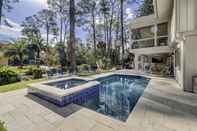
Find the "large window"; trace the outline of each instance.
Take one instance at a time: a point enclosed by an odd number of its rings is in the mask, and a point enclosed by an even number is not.
[[[167,36],[168,34],[168,24],[166,23],[161,23],[163,24],[158,24],[158,26],[156,27],[158,27],[157,31],[157,35],[160,36]]]
[[[154,38],[154,35],[153,26],[149,26],[149,27],[140,28],[132,30],[132,39],[135,40],[149,38]]]
[[[131,48],[134,49],[140,48],[144,48],[158,46],[167,46],[168,42],[168,23],[161,23],[161,24],[149,26],[141,28],[135,29],[132,30],[132,35],[131,37],[133,41],[132,46]]]

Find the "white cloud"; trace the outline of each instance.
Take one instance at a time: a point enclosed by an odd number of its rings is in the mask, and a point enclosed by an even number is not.
[[[6,23],[5,20],[0,27],[0,34],[1,40],[7,41],[14,40],[15,40],[19,37],[21,37],[21,29],[22,29],[20,25],[14,22],[9,19],[6,19]],[[9,27],[8,25],[9,23]]]
[[[29,0],[31,1],[39,4],[44,4],[42,5],[47,4],[47,0]]]
[[[131,9],[129,8],[126,9],[127,19],[131,19],[135,16],[134,15]]]

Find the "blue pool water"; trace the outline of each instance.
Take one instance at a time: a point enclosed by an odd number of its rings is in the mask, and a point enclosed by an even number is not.
[[[102,83],[97,87],[96,93],[94,90],[94,95],[83,102],[80,104],[83,106],[103,114],[114,118],[122,121],[126,121],[131,111],[132,111],[141,95],[142,95],[149,81],[149,79],[143,77],[137,76],[132,76],[116,75],[115,75],[107,77],[98,79],[96,79]]]
[[[64,80],[55,82],[47,83],[45,84],[47,85],[62,89],[64,90],[67,89],[77,86],[83,84],[87,83],[87,81],[86,80],[76,79],[70,79],[68,80]]]

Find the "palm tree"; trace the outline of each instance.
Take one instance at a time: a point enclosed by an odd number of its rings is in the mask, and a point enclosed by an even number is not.
[[[46,51],[46,47],[43,43],[44,41],[39,34],[38,36],[36,36],[32,37],[32,42],[29,46],[31,50],[32,48],[33,52],[34,50],[36,54],[35,55],[36,64],[39,68],[40,64],[40,57],[41,59],[40,55],[41,51]]]
[[[27,53],[27,43],[26,39],[22,39],[22,38],[18,40],[13,44],[9,47],[8,48],[5,52],[5,56],[9,57],[13,57],[13,56],[17,58],[20,64],[21,67],[23,64],[24,57]]]

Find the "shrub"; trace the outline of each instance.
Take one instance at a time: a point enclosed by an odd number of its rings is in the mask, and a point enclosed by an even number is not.
[[[29,67],[28,72],[27,70],[26,75],[32,75],[34,79],[38,79],[43,77],[42,76],[45,71],[45,70],[39,67],[34,66],[30,66],[32,67]]]
[[[33,78],[36,79],[42,78],[42,76],[44,72],[44,70],[40,68],[33,68]]]
[[[1,121],[0,122],[0,131],[7,131],[7,129],[5,127],[5,123]]]
[[[90,65],[86,64],[82,64],[77,67],[79,72],[85,72],[83,71],[88,72],[89,71]]]
[[[20,81],[19,75],[14,71],[6,67],[0,67],[0,85],[3,85],[12,83]]]

